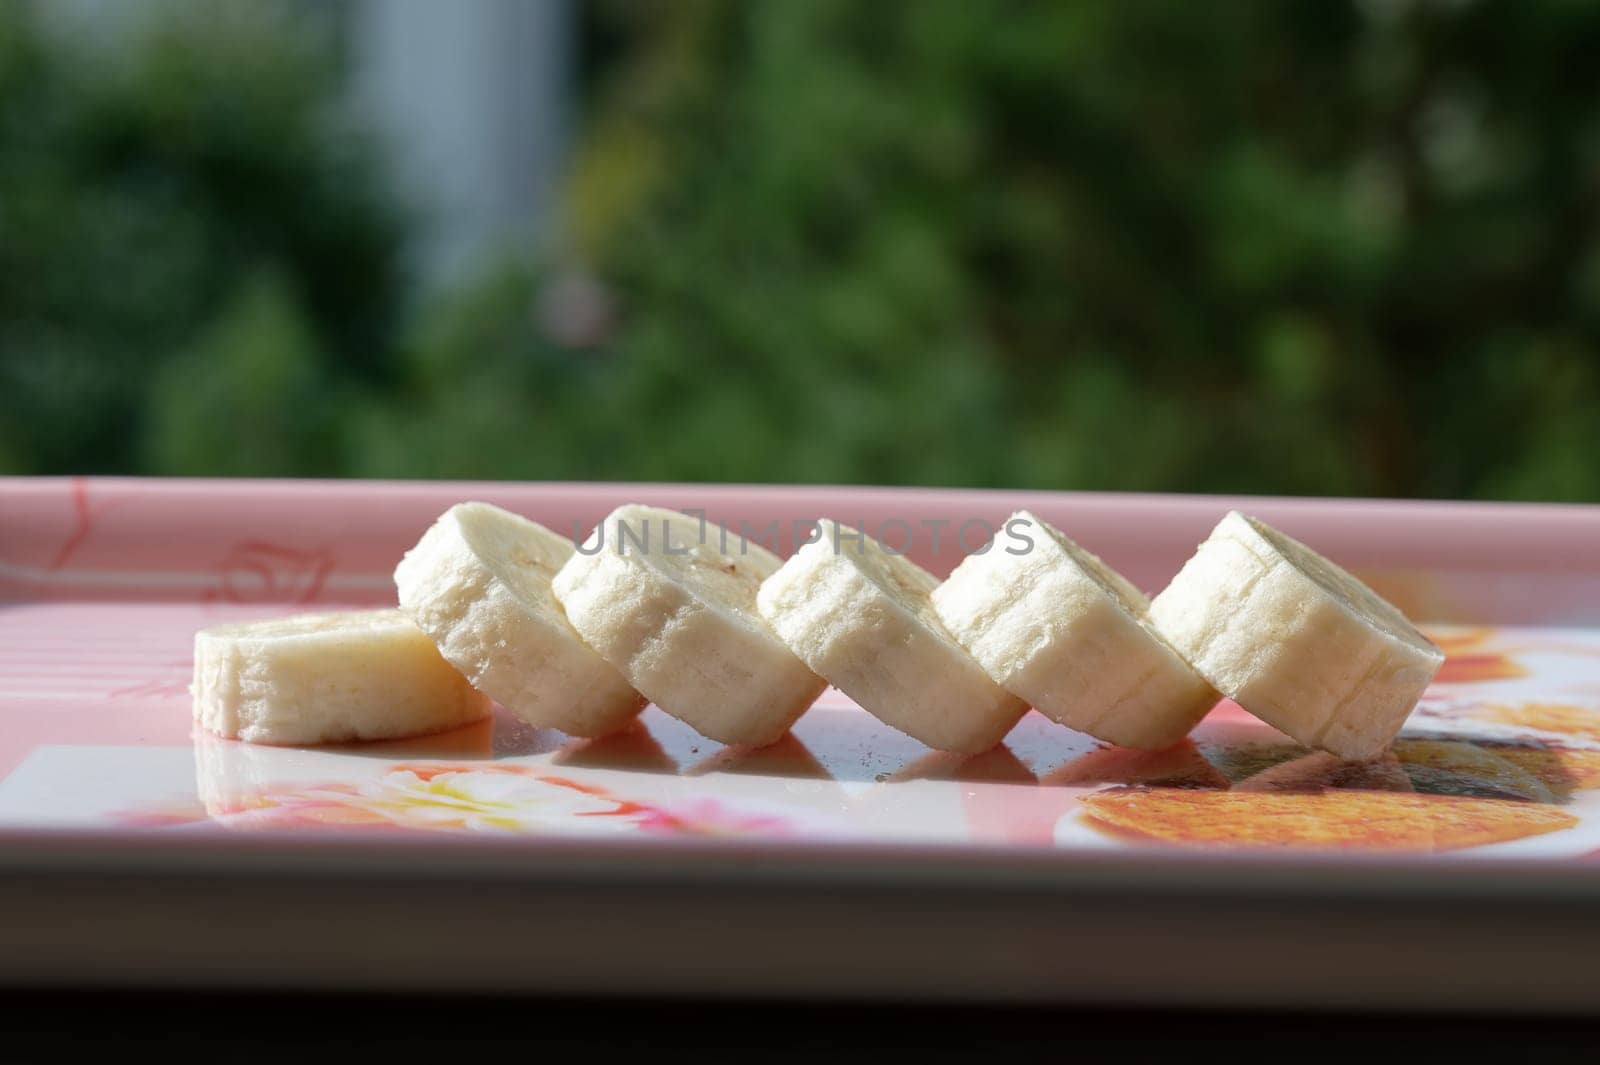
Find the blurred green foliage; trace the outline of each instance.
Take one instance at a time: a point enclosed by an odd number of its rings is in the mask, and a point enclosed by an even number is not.
[[[735,392],[754,400],[726,456],[661,459],[715,476],[1311,493],[1600,499],[1600,62],[1600,7],[1559,2],[1033,3],[877,5],[821,0],[809,3],[614,4],[613,16],[632,31],[597,115],[575,193],[580,246],[621,286],[631,311],[613,356],[682,433],[710,442]]]
[[[359,132],[340,125],[328,102],[338,90],[338,71],[324,48],[268,6],[208,5],[184,8],[185,21],[153,24],[136,49],[62,47],[44,32],[31,5],[0,0],[0,464],[10,472],[342,473],[349,467],[337,439],[336,397],[347,390],[380,387],[392,380],[404,289],[398,269],[404,229]]]
[[[1600,17],[1600,7],[1549,0],[1059,4],[612,0],[585,8],[586,116],[558,246],[544,267],[514,265],[399,316],[401,227],[360,137],[330,135],[331,70],[285,26],[228,40],[229,25],[172,33],[119,75],[60,63],[8,17],[0,24],[0,465],[11,470],[856,482],[1600,500]]]

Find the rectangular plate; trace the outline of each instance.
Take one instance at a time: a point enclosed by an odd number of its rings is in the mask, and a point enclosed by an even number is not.
[[[1191,1003],[1590,1009],[1600,998],[1582,965],[1600,942],[1600,508],[857,488],[0,479],[0,981],[231,986],[454,988]],[[782,743],[757,751],[724,749],[651,707],[637,728],[603,741],[577,741],[509,718],[415,741],[305,749],[255,747],[192,733],[188,689],[193,631],[215,623],[333,606],[393,603],[392,566],[444,507],[475,497],[577,535],[625,500],[698,510],[736,530],[778,528],[781,553],[805,520],[826,515],[874,531],[941,575],[1017,508],[1033,509],[1150,591],[1163,585],[1228,507],[1245,508],[1352,568],[1422,623],[1451,655],[1388,762],[1351,774],[1222,703],[1184,746],[1156,754],[1114,750],[1030,713],[1000,748],[968,761],[928,751],[829,690]]]

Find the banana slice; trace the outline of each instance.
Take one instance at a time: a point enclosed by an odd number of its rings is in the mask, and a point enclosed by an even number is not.
[[[484,718],[491,704],[443,659],[429,638],[398,609],[372,611],[306,615],[206,629],[196,633],[193,692],[196,720],[209,732],[251,742],[283,745],[397,738],[434,733]]]
[[[1166,589],[1151,603],[1151,622],[1210,683],[1259,718],[1301,742],[1352,760],[1365,760],[1383,753],[1445,658],[1398,610],[1348,573],[1277,530],[1235,511],[1226,515]]]
[[[394,571],[401,606],[475,687],[527,722],[584,737],[600,737],[623,726],[638,714],[646,702],[619,673],[588,646],[570,624],[550,588],[551,578],[575,552],[571,541],[531,521],[486,503],[468,502],[445,511]]]
[[[937,749],[961,753],[980,753],[999,742],[1027,709],[1024,701],[1001,689],[945,628],[929,601],[938,580],[907,559],[891,553],[858,531],[825,519],[818,523],[820,536],[804,546],[761,586],[756,605],[775,631],[810,667],[882,721]]]
[[[1023,510],[1010,517],[1004,527],[1026,533],[1031,547],[1002,547],[997,539],[984,553],[969,555],[931,596],[934,608],[947,627],[995,681],[1059,723],[1117,745],[1156,750],[1182,740],[1220,697],[1147,622],[1148,599],[1123,577],[1039,518]]]
[[[712,739],[729,744],[759,746],[778,741],[826,685],[789,651],[755,609],[756,590],[780,561],[764,548],[685,514],[648,506],[626,505],[609,514],[555,576],[552,586],[574,628],[584,640],[656,705]]]

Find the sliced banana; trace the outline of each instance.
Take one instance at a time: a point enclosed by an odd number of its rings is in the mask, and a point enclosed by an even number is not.
[[[633,720],[646,702],[614,668],[593,651],[571,626],[550,588],[551,578],[575,552],[571,541],[529,520],[486,503],[467,502],[448,509],[405,556],[394,573],[400,605],[434,641],[443,655],[478,689],[527,722],[584,737],[604,736]]]
[[[305,615],[205,629],[196,634],[193,692],[196,720],[215,734],[257,743],[291,745],[396,738],[439,732],[484,718],[492,706],[440,654],[431,641],[401,610],[385,610]]]
[[[1016,531],[1015,546],[1002,546],[998,538],[983,553],[969,555],[931,596],[934,609],[949,630],[996,682],[1061,724],[1118,745],[1146,749],[1163,749],[1183,739],[1220,697],[1146,621],[1149,602],[1141,592],[1103,562],[1027,511],[1020,511],[1003,526]]]
[[[777,741],[818,696],[826,684],[793,655],[755,609],[756,592],[763,579],[778,568],[780,560],[762,547],[688,515],[649,506],[627,505],[612,511],[556,575],[551,585],[575,630],[658,707],[720,743],[757,746]]]
[[[1027,709],[1024,701],[1001,689],[945,628],[929,601],[938,579],[905,558],[893,553],[858,531],[826,519],[818,523],[820,535],[798,551],[760,589],[756,604],[773,628],[806,664],[882,721],[937,749],[961,753],[980,753],[999,742]]]
[[[1342,569],[1275,529],[1235,511],[1226,515],[1166,589],[1151,603],[1151,622],[1210,683],[1259,718],[1301,742],[1352,760],[1370,759],[1384,752],[1444,660],[1444,654],[1409,623],[1401,612]]]

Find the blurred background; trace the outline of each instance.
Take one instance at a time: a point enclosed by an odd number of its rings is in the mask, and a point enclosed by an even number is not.
[[[0,0],[0,472],[832,482],[1600,501],[1600,5],[1556,0],[1423,0],[1063,3],[696,0],[279,0]]]

